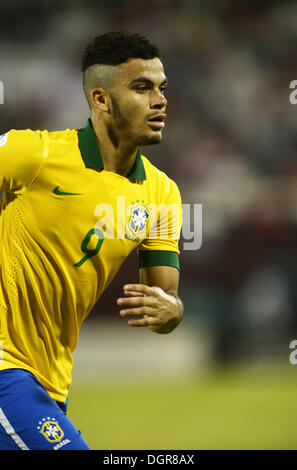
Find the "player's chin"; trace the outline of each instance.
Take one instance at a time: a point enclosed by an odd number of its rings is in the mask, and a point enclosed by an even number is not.
[[[151,132],[144,135],[142,137],[143,142],[142,145],[152,145],[160,143],[162,140],[162,129],[158,129],[160,130],[152,130]]]

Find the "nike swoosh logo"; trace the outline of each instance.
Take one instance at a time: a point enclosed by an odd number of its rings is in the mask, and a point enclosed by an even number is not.
[[[82,193],[78,193],[66,192],[59,190],[59,186],[57,186],[53,191],[54,194],[59,195],[83,195]]]

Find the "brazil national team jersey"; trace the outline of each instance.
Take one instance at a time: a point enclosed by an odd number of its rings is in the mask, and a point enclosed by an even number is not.
[[[138,149],[134,165],[127,177],[105,170],[96,136],[89,118],[86,128],[53,132],[25,130],[12,130],[0,137],[0,188],[2,192],[0,218],[0,369],[22,368],[33,373],[46,389],[54,400],[65,401],[70,387],[73,362],[72,354],[77,344],[80,326],[110,283],[129,254],[136,249],[139,255],[139,266],[169,265],[179,269],[179,252],[178,243],[181,227],[182,214],[180,193],[176,184],[148,161]]]

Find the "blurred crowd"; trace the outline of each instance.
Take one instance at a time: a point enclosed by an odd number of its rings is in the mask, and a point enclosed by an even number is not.
[[[0,79],[4,85],[4,103],[0,108],[0,134],[12,128],[26,128],[55,130],[83,126],[88,116],[88,108],[82,90],[81,58],[86,45],[94,36],[113,30],[125,29],[146,34],[159,46],[169,82],[168,93],[168,119],[163,144],[142,149],[144,154],[179,185],[184,203],[200,203],[203,208],[203,239],[201,249],[181,252],[181,294],[191,321],[203,324],[217,335],[218,358],[249,354],[249,344],[267,351],[286,348],[296,332],[297,229],[297,106],[290,102],[290,82],[297,79],[297,2],[269,1],[136,0],[83,1],[73,0],[16,0],[12,2],[2,0],[0,20]],[[127,279],[127,266],[132,280],[138,275],[134,258],[121,272],[96,309],[99,313],[113,310],[115,293]]]

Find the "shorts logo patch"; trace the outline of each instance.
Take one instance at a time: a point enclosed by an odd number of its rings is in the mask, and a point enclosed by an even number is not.
[[[39,421],[37,428],[41,434],[45,437],[47,441],[52,442],[58,442],[63,438],[64,434],[64,433],[59,424],[54,418],[46,417],[48,418],[43,418],[42,421]]]

